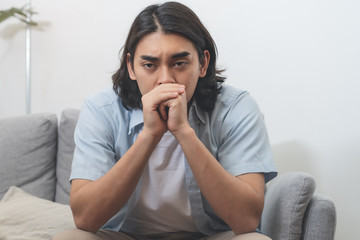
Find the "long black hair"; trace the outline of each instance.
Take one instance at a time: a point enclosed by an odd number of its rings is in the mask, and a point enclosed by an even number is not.
[[[135,19],[131,27],[126,41],[122,51],[122,55],[120,61],[120,67],[112,77],[113,83],[113,88],[121,99],[123,104],[127,109],[136,108],[142,108],[141,96],[142,96],[136,81],[131,80],[127,68],[127,54],[130,53],[130,60],[133,65],[133,58],[138,43],[143,37],[153,32],[160,31],[166,34],[178,34],[190,40],[194,45],[198,54],[200,63],[203,63],[204,54],[204,50],[208,50],[210,54],[210,61],[205,78],[199,78],[194,94],[197,103],[200,108],[206,111],[211,111],[214,107],[218,93],[220,92],[221,86],[225,79],[221,74],[222,71],[216,68],[217,49],[215,43],[207,30],[193,11],[184,5],[176,2],[168,2],[160,5],[151,5],[144,9]]]

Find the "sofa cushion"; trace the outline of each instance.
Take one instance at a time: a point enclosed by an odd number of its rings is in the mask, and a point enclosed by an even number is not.
[[[315,190],[315,182],[312,176],[306,173],[298,172],[291,172],[279,175],[276,179],[272,180],[267,186],[267,190],[265,196],[265,203],[261,221],[261,232],[262,232],[273,239],[277,239],[300,240],[302,233],[302,223],[305,212]]]
[[[17,186],[36,196],[54,201],[55,187],[55,171],[57,144],[57,118],[55,114],[34,114],[23,116],[4,119],[0,120],[0,200],[10,186]]]
[[[68,205],[64,205],[36,197],[29,194],[16,187],[10,187],[10,188],[0,203],[0,239],[13,240],[26,239],[47,240],[52,238],[56,234],[66,230],[75,228],[75,226],[70,208]]]
[[[74,132],[77,121],[79,114],[80,110],[71,109],[67,109],[62,112],[59,126],[58,131],[58,146],[57,159],[56,176],[57,180],[56,185],[56,190],[55,201],[61,203],[65,204],[69,204],[70,185],[69,180],[70,175],[73,156],[75,146],[74,139]]]

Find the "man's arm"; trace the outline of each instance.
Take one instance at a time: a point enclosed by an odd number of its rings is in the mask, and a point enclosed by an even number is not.
[[[265,182],[263,173],[254,173],[241,175],[236,177],[227,172],[213,156],[199,139],[189,124],[187,118],[186,98],[185,93],[169,102],[169,118],[167,122],[168,129],[172,132],[180,144],[183,150],[202,193],[215,211],[232,229],[237,234],[255,231],[260,219],[264,202],[264,192]]]
[[[264,203],[264,190],[265,182],[263,174],[254,173],[241,175],[236,177],[227,172],[212,155],[197,137],[193,129],[185,130],[176,136],[184,152],[195,177],[197,183],[202,193],[219,217],[223,219],[231,228],[237,234],[255,231],[259,223]]]
[[[140,178],[142,172],[149,158],[159,139],[155,139],[145,132],[141,132],[132,147],[126,153],[114,166],[107,174],[95,181],[84,180],[80,179],[73,179],[70,196],[70,203],[76,226],[80,229],[88,231],[95,232],[120,210],[129,198],[134,190]]]

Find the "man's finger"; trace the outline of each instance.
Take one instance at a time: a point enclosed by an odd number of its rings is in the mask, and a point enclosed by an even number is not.
[[[168,107],[164,104],[160,104],[158,108],[158,112],[159,112],[161,118],[165,121],[168,119],[168,115],[169,107]]]

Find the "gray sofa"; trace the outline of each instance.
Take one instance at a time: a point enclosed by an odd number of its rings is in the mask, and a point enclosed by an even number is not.
[[[4,119],[0,120],[0,199],[4,198],[0,203],[0,239],[50,239],[52,234],[74,227],[70,209],[68,205],[70,186],[68,179],[70,174],[72,158],[74,147],[73,135],[79,111],[74,109],[63,110],[59,123],[55,114],[36,114]],[[275,240],[323,240],[334,239],[336,223],[336,213],[334,203],[328,197],[314,193],[315,189],[315,180],[309,174],[301,172],[288,172],[280,175],[268,184],[265,197],[265,204],[262,219],[259,227],[262,232]],[[15,233],[23,238],[10,238]]]

